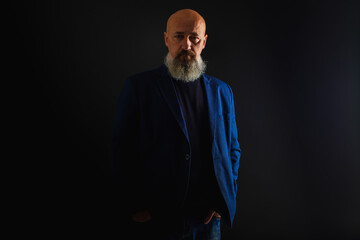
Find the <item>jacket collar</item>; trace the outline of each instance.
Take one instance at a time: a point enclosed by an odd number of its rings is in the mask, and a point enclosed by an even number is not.
[[[166,66],[163,64],[159,69],[160,77],[156,79],[160,91],[164,97],[181,129],[190,143],[189,138],[184,118],[174,84]],[[206,98],[208,103],[209,120],[211,133],[211,142],[213,142],[215,128],[217,117],[217,93],[217,87],[216,82],[203,73],[201,78],[204,82]]]

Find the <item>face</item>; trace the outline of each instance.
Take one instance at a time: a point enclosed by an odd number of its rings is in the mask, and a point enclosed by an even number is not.
[[[164,33],[165,44],[168,48],[170,56],[174,59],[174,58],[178,58],[182,62],[186,63],[192,60],[198,59],[200,55],[206,44],[207,36],[205,33],[205,23],[200,20],[189,20],[185,18],[180,19],[176,19],[168,24],[167,32]]]

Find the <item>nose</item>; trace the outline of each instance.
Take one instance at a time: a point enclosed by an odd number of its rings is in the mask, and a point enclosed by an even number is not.
[[[182,43],[182,47],[184,50],[188,50],[191,49],[191,44],[192,44],[190,40],[189,36],[186,36],[183,41]]]

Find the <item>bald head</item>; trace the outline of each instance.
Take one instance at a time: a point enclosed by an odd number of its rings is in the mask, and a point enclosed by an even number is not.
[[[191,9],[181,9],[183,10],[179,10],[171,15],[168,20],[167,22],[167,26],[166,30],[169,34],[173,29],[178,27],[181,26],[190,27],[194,27],[198,30],[201,31],[203,36],[205,35],[206,28],[206,24],[204,19],[200,14],[195,11]]]
[[[193,59],[198,59],[202,51],[205,47],[207,36],[205,32],[206,30],[206,26],[205,21],[201,15],[195,11],[190,9],[183,9],[176,12],[170,16],[167,22],[167,28],[164,34],[165,45],[168,47],[170,56],[173,58],[179,57],[183,61],[187,61]]]

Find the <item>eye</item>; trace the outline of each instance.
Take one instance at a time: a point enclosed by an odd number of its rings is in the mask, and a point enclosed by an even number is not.
[[[200,42],[200,38],[196,36],[190,36],[189,38],[191,42],[196,43]]]
[[[184,35],[178,34],[173,36],[175,37],[174,38],[177,40],[182,40],[184,37]]]

